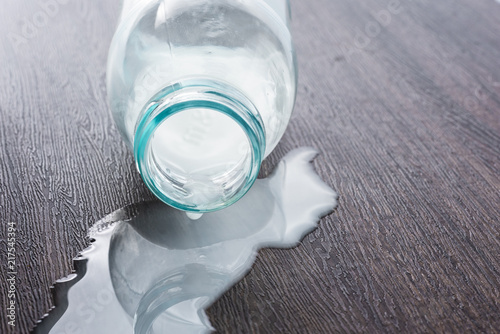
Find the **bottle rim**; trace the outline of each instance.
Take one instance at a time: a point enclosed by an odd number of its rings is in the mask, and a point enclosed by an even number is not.
[[[256,180],[266,148],[264,124],[254,104],[240,92],[229,85],[220,81],[201,78],[195,78],[181,81],[168,85],[152,97],[143,109],[136,127],[134,138],[134,156],[139,173],[150,190],[163,202],[175,208],[185,211],[202,213],[220,210],[233,204],[246,194]],[[219,112],[228,116],[240,126],[247,138],[251,154],[249,166],[244,175],[238,175],[244,178],[240,187],[227,198],[207,202],[200,205],[188,204],[177,199],[161,185],[165,182],[173,182],[175,187],[179,187],[175,180],[171,181],[159,171],[157,166],[152,161],[152,141],[153,135],[160,125],[171,117],[181,112],[194,109],[206,109]]]

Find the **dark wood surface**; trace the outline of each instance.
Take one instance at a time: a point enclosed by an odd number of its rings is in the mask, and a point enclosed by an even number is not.
[[[262,250],[252,271],[208,310],[214,326],[222,333],[374,333],[378,332],[451,333],[496,333],[500,327],[500,4],[493,0],[387,1],[351,0],[292,0],[293,26],[298,56],[300,76],[295,114],[285,135],[274,153],[263,164],[262,175],[267,174],[287,151],[300,146],[312,146],[322,151],[315,163],[318,174],[340,194],[338,210],[321,221],[318,228],[293,250]],[[44,22],[39,0],[4,0],[0,6],[0,203],[1,269],[0,273],[1,333],[26,333],[51,306],[50,284],[71,272],[72,258],[87,245],[86,230],[101,217],[125,205],[153,198],[136,172],[132,158],[118,134],[106,106],[105,69],[107,50],[117,19],[119,0],[72,0],[58,6]],[[7,325],[6,222],[17,222],[17,291],[18,311],[15,331]],[[29,32],[30,24],[39,24]]]

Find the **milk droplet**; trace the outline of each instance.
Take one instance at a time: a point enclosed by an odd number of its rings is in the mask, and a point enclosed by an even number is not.
[[[203,215],[203,213],[193,212],[186,212],[187,217],[191,220],[196,220],[200,219]]]

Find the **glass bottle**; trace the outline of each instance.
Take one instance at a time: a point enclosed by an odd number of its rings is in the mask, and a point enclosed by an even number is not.
[[[148,187],[164,202],[181,210],[201,213],[218,210],[234,203],[246,193],[256,179],[262,160],[274,149],[285,130],[292,112],[296,93],[297,76],[294,51],[289,26],[290,15],[288,0],[124,0],[118,26],[110,47],[107,72],[107,86],[110,106],[115,121],[125,141],[133,151],[138,170]]]

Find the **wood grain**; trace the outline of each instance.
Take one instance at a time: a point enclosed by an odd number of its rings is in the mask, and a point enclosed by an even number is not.
[[[266,175],[287,151],[306,144],[322,151],[315,163],[318,174],[340,194],[338,210],[321,221],[318,229],[306,237],[299,247],[289,250],[262,250],[252,271],[208,310],[214,326],[222,333],[398,333],[496,333],[500,327],[500,67],[500,5],[492,0],[393,1],[343,0],[292,1],[293,28],[298,56],[300,77],[295,114],[279,146],[263,165],[261,175]],[[17,222],[18,275],[17,280],[18,320],[14,332],[1,311],[0,333],[26,333],[51,306],[50,284],[71,272],[71,260],[86,244],[86,229],[104,215],[126,205],[153,198],[134,169],[133,159],[118,135],[106,106],[105,71],[107,51],[118,13],[118,1],[69,1],[44,23],[35,20],[43,9],[37,0],[7,1],[0,11],[0,203],[1,241],[0,302],[3,310],[7,302],[5,222]],[[22,35],[26,20],[40,24],[25,42],[14,46],[12,34]]]

